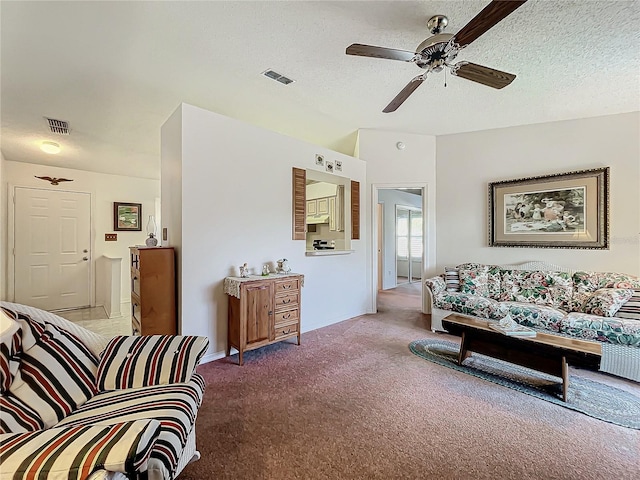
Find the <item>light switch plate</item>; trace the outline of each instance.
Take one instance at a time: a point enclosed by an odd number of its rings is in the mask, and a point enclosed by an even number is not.
[[[117,234],[115,233],[105,233],[105,241],[117,241]]]

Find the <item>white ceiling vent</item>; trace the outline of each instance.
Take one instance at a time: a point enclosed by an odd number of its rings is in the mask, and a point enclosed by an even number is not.
[[[70,131],[68,122],[60,120],[53,119],[45,117],[48,122],[49,128],[52,133],[63,135],[69,135]]]
[[[276,81],[285,85],[291,84],[295,81],[270,69],[262,73],[265,76]]]

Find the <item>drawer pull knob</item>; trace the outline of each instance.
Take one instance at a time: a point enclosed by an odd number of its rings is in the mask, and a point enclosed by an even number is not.
[[[290,289],[291,287],[291,285],[285,285],[284,284],[283,289]]]
[[[287,319],[291,317],[291,313],[288,313],[282,317],[285,319]]]
[[[287,334],[291,332],[291,329],[289,329],[285,331],[283,329],[282,334]]]
[[[282,302],[285,304],[287,304],[291,302],[291,299],[286,299]]]

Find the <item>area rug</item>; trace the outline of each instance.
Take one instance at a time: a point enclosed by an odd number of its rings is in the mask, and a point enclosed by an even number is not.
[[[570,376],[567,403],[562,401],[562,379],[483,355],[474,353],[464,361],[462,366],[457,364],[459,344],[442,340],[423,339],[410,342],[409,347],[411,352],[434,363],[472,375],[587,415],[617,425],[640,430],[640,397],[623,390],[575,375]]]

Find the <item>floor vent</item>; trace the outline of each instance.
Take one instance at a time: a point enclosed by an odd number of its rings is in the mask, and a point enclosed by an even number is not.
[[[53,119],[45,117],[48,122],[49,128],[52,133],[63,135],[69,135],[70,131],[68,122],[60,120]]]
[[[261,74],[265,76],[276,81],[285,85],[291,84],[295,81],[291,79],[272,70],[267,70]]]

